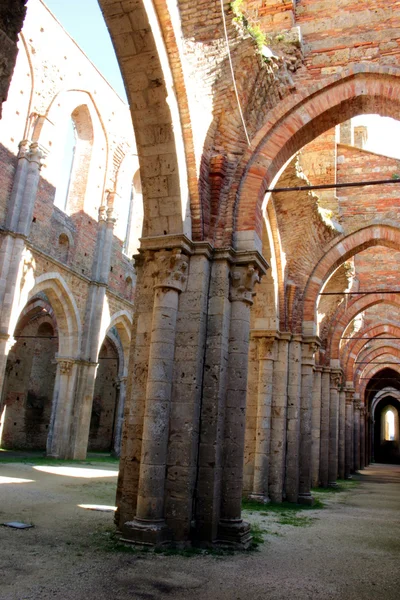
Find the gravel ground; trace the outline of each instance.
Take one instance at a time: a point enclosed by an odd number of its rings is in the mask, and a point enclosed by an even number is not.
[[[113,505],[116,482],[115,466],[100,463],[95,467],[82,467],[85,471],[60,471],[53,465],[54,473],[38,470],[32,465],[17,463],[0,463],[0,523],[15,520],[34,523],[34,527],[25,531],[0,527],[1,548],[0,561],[0,600],[112,600],[139,599],[156,600],[165,598],[199,600],[327,600],[331,599],[350,600],[400,600],[400,466],[374,465],[361,472],[359,485],[340,493],[320,494],[326,508],[295,513],[246,512],[245,516],[261,531],[265,541],[256,551],[225,556],[181,556],[121,551],[112,541],[112,513],[86,510],[79,507],[80,503]],[[32,481],[18,482],[6,478],[16,478]]]

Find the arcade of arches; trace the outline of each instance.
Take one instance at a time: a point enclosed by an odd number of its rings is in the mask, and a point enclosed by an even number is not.
[[[139,161],[143,204],[143,225],[139,251],[135,258],[135,290],[118,491],[116,520],[124,539],[139,543],[194,542],[246,547],[250,540],[249,525],[241,519],[241,497],[312,504],[312,486],[329,486],[372,461],[399,462],[400,359],[400,285],[398,268],[400,253],[400,160],[365,150],[368,131],[351,120],[358,115],[377,114],[395,119],[400,118],[400,6],[383,0],[342,0],[332,15],[332,2],[304,0],[244,0],[234,12],[228,1],[209,1],[192,4],[159,0],[99,0],[118,58],[129,99]],[[23,361],[27,364],[21,383],[29,390],[26,405],[18,410],[14,434],[42,438],[50,412],[50,381],[38,384],[32,374],[54,355],[55,337],[71,326],[57,306],[57,291],[50,286],[40,286],[16,326],[16,342],[9,354],[5,395],[19,394],[13,374]],[[107,401],[117,391],[103,384],[100,398],[95,395],[90,440],[95,447],[102,426],[112,440],[113,420]],[[56,419],[47,438],[47,448],[69,446],[62,419]],[[98,355],[117,365],[117,344],[111,333]],[[43,362],[38,360],[34,343],[23,345],[22,335],[43,333]],[[67,398],[69,389],[56,382],[71,365],[61,365],[55,384]],[[100,403],[109,417],[104,426],[95,419]],[[253,39],[256,24],[263,34],[262,42]],[[66,399],[63,409],[68,420],[71,408]],[[83,443],[72,426],[74,443]],[[359,182],[360,186],[338,186],[347,182]],[[100,374],[105,382],[110,365]],[[47,370],[54,379],[54,366]],[[306,189],[323,184],[324,189]]]

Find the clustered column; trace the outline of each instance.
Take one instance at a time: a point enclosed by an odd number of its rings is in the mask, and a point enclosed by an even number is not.
[[[271,421],[271,407],[273,391],[273,374],[275,355],[275,336],[265,336],[257,339],[258,347],[259,373],[258,371],[258,391],[257,416],[255,438],[255,452],[254,465],[253,486],[251,496],[252,498],[261,502],[268,502],[269,463],[270,457]]]
[[[359,395],[354,393],[354,438],[353,436],[354,442],[354,470],[357,471],[360,469],[360,417],[361,405],[359,401]]]
[[[321,414],[322,370],[322,366],[315,366],[314,369],[313,395],[312,406],[312,466],[311,483],[312,487],[318,487],[320,482],[320,449],[321,427]]]
[[[299,503],[308,504],[312,504],[313,500],[311,493],[311,471],[312,449],[312,412],[313,394],[314,372],[314,356],[320,346],[317,337],[304,337],[302,347],[301,386],[300,436],[300,458],[299,481],[299,495],[298,499]]]
[[[338,474],[338,434],[339,412],[339,387],[341,380],[341,371],[337,369],[332,369],[330,381],[330,397],[329,420],[329,457],[328,480],[328,486],[333,487],[337,485],[336,481]]]
[[[164,496],[172,380],[175,348],[176,323],[179,295],[185,287],[187,276],[188,258],[178,250],[156,252],[154,258],[156,267],[155,274],[156,279],[151,333],[142,445],[136,516],[134,520],[123,524],[123,537],[140,543],[151,544],[160,544],[171,538],[166,525],[164,511]]]
[[[353,438],[352,434],[353,426],[353,404],[354,390],[350,388],[346,388],[345,393],[345,464],[344,475],[345,479],[349,479],[353,470],[353,443],[352,445]]]
[[[339,479],[345,479],[345,424],[346,416],[345,418],[346,406],[346,395],[344,389],[341,389],[339,393],[339,423],[338,446],[338,473]]]
[[[330,420],[330,387],[331,369],[326,367],[322,368],[321,385],[321,419],[320,442],[320,485],[323,487],[327,487],[329,478],[329,442]]]
[[[252,265],[237,265],[232,266],[230,292],[231,312],[229,339],[228,371],[225,412],[225,428],[223,458],[221,509],[218,531],[218,542],[235,546],[245,547],[251,542],[250,526],[241,519],[241,510],[243,479],[243,464],[245,433],[245,420],[249,340],[250,328],[250,310],[253,300],[255,283],[259,281],[259,270]]]
[[[270,461],[269,486],[269,497],[274,502],[282,502],[283,496],[284,473],[286,450],[286,427],[287,405],[288,363],[288,351],[291,334],[286,332],[281,332],[277,341],[277,354],[274,366],[273,381],[273,391],[271,411],[271,438]]]

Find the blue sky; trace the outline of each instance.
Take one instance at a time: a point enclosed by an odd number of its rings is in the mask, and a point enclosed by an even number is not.
[[[66,30],[82,49],[120,96],[126,101],[126,94],[110,37],[98,4],[97,0],[43,0],[46,5]]]

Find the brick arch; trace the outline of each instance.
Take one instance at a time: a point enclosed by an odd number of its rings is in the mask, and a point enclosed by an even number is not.
[[[191,222],[188,186],[194,199],[198,194],[188,109],[182,70],[175,35],[176,21],[171,13],[174,9],[166,5],[138,0],[134,3],[100,0],[99,3],[112,38],[130,103],[140,165],[143,188],[144,218],[143,236],[149,236],[184,233],[191,237]],[[185,150],[190,159],[191,176],[188,180]],[[197,215],[200,224],[200,208],[197,202]],[[175,91],[175,86],[179,91],[179,105]],[[187,124],[184,135],[182,124]]]
[[[303,331],[310,334],[310,328],[314,327],[316,320],[315,314],[317,301],[319,293],[323,285],[336,268],[353,256],[362,251],[374,246],[382,246],[395,249],[400,251],[400,229],[387,225],[382,224],[378,225],[371,225],[350,234],[338,240],[325,254],[317,264],[308,280],[304,293],[303,312]]]
[[[338,74],[289,97],[268,114],[268,121],[262,126],[254,137],[250,147],[245,154],[232,191],[229,205],[232,212],[227,215],[226,221],[233,224],[236,233],[253,229],[260,237],[261,233],[262,214],[261,209],[265,192],[279,170],[286,161],[305,145],[335,125],[357,115],[367,113],[375,113],[396,118],[400,118],[400,69],[363,64],[359,64],[344,70]]]
[[[354,362],[363,349],[363,346],[369,342],[373,342],[385,339],[379,336],[395,336],[400,338],[400,326],[391,325],[386,323],[358,332],[356,337],[369,336],[362,339],[349,340],[349,344],[347,344],[343,352],[341,350],[340,359],[341,364],[345,366],[346,381],[350,381],[352,378],[353,368]]]
[[[360,313],[378,304],[390,304],[400,308],[400,299],[398,294],[383,294],[378,292],[356,298],[351,304],[340,308],[336,316],[335,322],[332,326],[333,334],[330,342],[329,349],[330,359],[338,359],[340,354],[340,340],[345,330],[351,321]]]
[[[362,374],[365,379],[358,378],[355,384],[355,392],[359,394],[360,398],[363,399],[368,382],[376,375],[381,371],[387,368],[384,365],[377,364],[368,366]],[[399,365],[390,365],[390,369],[400,375],[400,362]]]
[[[360,360],[373,362],[374,360],[388,356],[390,360],[397,358],[400,359],[400,348],[387,344],[380,347],[376,348],[369,351],[361,352],[359,355]],[[368,368],[369,364],[356,364],[354,369],[353,376],[349,381],[353,380],[354,385],[361,375]]]
[[[388,386],[387,388],[384,388],[378,392],[376,394],[372,400],[371,405],[371,410],[372,420],[374,417],[375,411],[379,403],[383,400],[388,397],[393,397],[400,402],[400,391],[393,387]]]
[[[121,371],[124,377],[127,375],[128,362],[131,338],[132,316],[125,310],[121,310],[112,315],[107,326],[106,332],[100,345],[99,350],[106,337],[110,337],[110,330],[114,328],[117,330],[122,351],[121,361],[120,359]]]
[[[82,330],[81,322],[77,306],[73,295],[63,277],[59,273],[53,272],[44,274],[36,278],[33,285],[29,291],[25,291],[24,295],[26,300],[25,304],[41,292],[44,292],[53,310],[58,327],[59,339],[59,356],[74,357],[79,356]],[[17,320],[10,324],[10,329],[14,331]],[[20,314],[21,310],[17,312]]]

